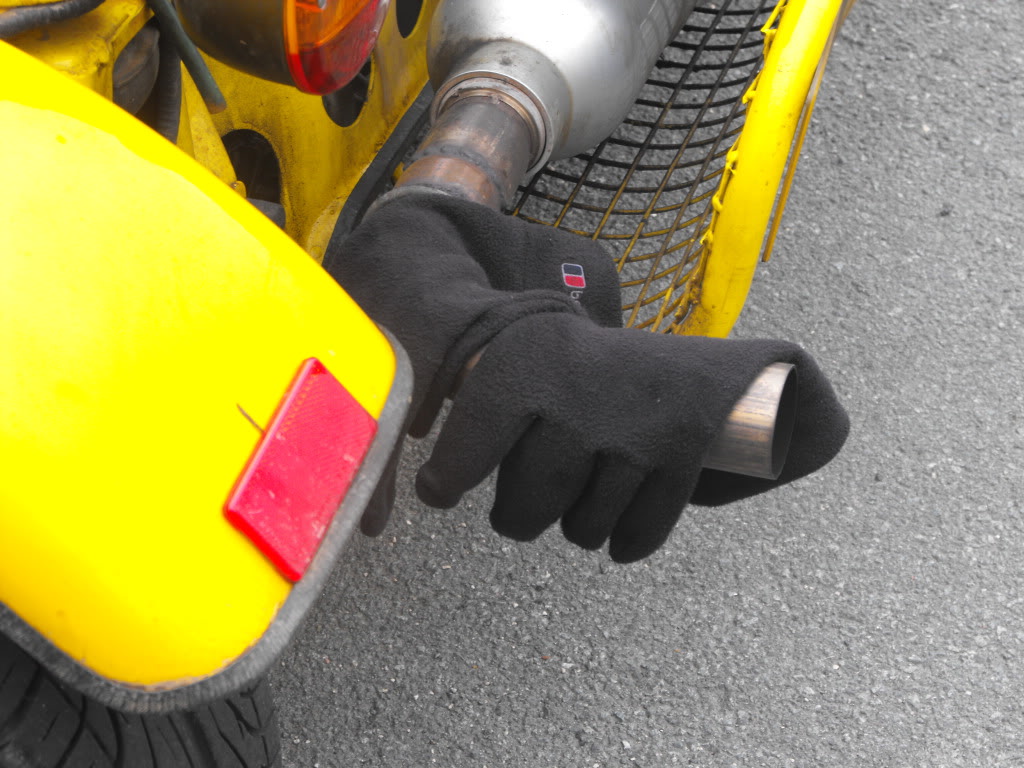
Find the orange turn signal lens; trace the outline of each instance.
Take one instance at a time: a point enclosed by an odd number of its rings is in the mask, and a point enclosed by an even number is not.
[[[286,57],[293,80],[299,89],[312,94],[327,94],[344,86],[359,72],[376,42],[388,5],[387,0],[285,0],[284,29]]]

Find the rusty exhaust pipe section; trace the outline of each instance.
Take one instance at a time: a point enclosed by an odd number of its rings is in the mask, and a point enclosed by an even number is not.
[[[398,188],[412,186],[425,187],[484,204],[498,210],[507,210],[512,206],[514,193],[525,174],[537,140],[536,133],[516,103],[491,90],[475,89],[462,92],[438,117],[396,184]]]
[[[601,140],[626,114],[661,50],[674,37],[696,0],[520,0],[537,8],[533,15],[518,9],[503,21],[494,4],[471,0],[444,0],[432,24],[429,63],[436,90],[432,127],[398,180],[394,194],[420,187],[474,201],[498,210],[510,209],[519,183],[552,158],[567,156]],[[775,364],[765,369],[735,406],[704,460],[706,468],[770,479],[778,478],[784,464],[795,419],[797,388],[796,371],[792,365]],[[575,26],[557,31],[553,40],[533,40],[539,30],[550,29],[539,17],[554,14]],[[598,37],[589,45],[578,40],[581,27]],[[626,91],[608,80],[608,71],[627,83]],[[609,46],[606,34],[613,29],[623,38]],[[456,389],[480,356],[479,352],[456,382]],[[571,55],[559,35],[569,35],[574,42]],[[580,50],[603,61],[579,61]]]

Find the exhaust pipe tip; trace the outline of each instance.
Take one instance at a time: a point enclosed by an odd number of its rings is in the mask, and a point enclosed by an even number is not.
[[[763,370],[736,404],[711,446],[703,464],[707,468],[766,479],[776,480],[782,472],[791,442],[797,410],[798,378],[795,366],[784,363],[774,363]]]

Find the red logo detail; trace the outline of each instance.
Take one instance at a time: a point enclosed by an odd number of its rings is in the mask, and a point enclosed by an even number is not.
[[[575,289],[582,289],[586,287],[586,281],[584,271],[582,265],[567,263],[563,263],[562,270],[563,282],[567,287]]]

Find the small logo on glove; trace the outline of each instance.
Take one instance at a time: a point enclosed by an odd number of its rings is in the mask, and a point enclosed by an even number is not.
[[[577,290],[586,288],[586,280],[584,271],[581,265],[569,263],[562,264],[562,271],[563,281],[566,287]]]

